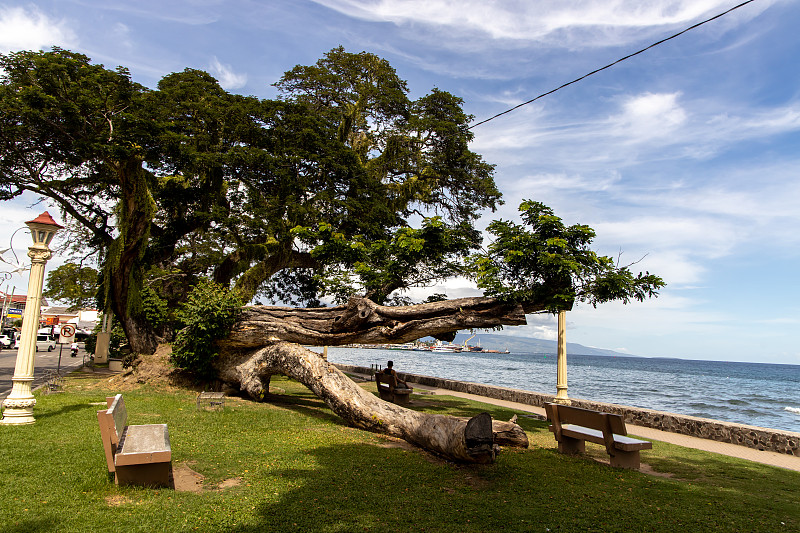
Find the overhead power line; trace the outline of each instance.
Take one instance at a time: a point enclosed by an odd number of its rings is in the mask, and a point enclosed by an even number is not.
[[[509,113],[517,109],[558,91],[568,86],[576,83],[588,77],[598,73],[670,40],[701,26],[724,16],[756,0],[748,0],[712,17],[695,24],[677,33],[656,42],[644,48],[619,59],[613,62],[566,83],[556,88],[546,92],[495,115],[474,124],[468,128],[471,129]]]

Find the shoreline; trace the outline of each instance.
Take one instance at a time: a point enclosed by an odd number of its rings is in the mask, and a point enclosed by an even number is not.
[[[627,424],[653,430],[748,448],[754,450],[776,453],[800,458],[800,433],[735,423],[609,403],[571,398],[572,405],[589,409],[613,413],[622,415]],[[554,400],[554,395],[448,379],[398,372],[401,379],[420,385],[539,408],[545,403]],[[337,363],[332,363],[340,370],[369,376],[372,372],[370,368]]]

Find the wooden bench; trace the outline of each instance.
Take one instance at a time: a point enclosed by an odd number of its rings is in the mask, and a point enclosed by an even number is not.
[[[410,404],[410,393],[414,390],[410,388],[399,387],[395,376],[391,374],[387,374],[383,372],[376,372],[374,375],[380,398],[386,401],[398,404]]]
[[[116,396],[107,398],[108,409],[97,412],[98,420],[109,472],[115,473],[115,482],[119,485],[172,486],[171,476],[172,470],[170,441],[166,424],[127,425],[127,412],[122,395],[118,393]]]
[[[604,445],[609,456],[611,466],[632,469],[638,469],[640,465],[640,450],[652,448],[652,443],[628,437],[623,416],[553,403],[545,403],[545,409],[548,419],[553,423],[548,427],[553,432],[558,443],[560,452],[572,454],[585,452],[585,441]]]

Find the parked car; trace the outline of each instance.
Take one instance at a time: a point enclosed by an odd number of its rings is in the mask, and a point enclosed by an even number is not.
[[[47,349],[47,351],[51,351],[55,349],[56,345],[56,341],[52,336],[39,334],[38,336],[37,334],[36,351]]]
[[[12,344],[12,342],[10,338],[6,335],[0,335],[0,349],[6,348],[10,348]]]
[[[36,342],[36,351],[43,350],[52,351],[56,348],[56,343],[54,338],[48,335],[44,334],[38,334]],[[18,337],[14,346],[15,348],[19,348],[21,343],[21,337]]]

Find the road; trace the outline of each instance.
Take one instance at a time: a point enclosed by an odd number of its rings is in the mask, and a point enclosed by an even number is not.
[[[61,349],[60,371],[62,375],[74,370],[81,366],[84,354],[83,343],[79,343],[79,351],[78,356],[74,358],[70,356],[70,344],[58,345],[52,352],[42,351],[37,352],[34,367],[34,388],[42,384],[44,380],[43,377],[46,370],[57,370],[59,366],[59,353]],[[0,399],[5,399],[11,391],[13,374],[16,362],[17,349],[1,349],[0,354]]]

